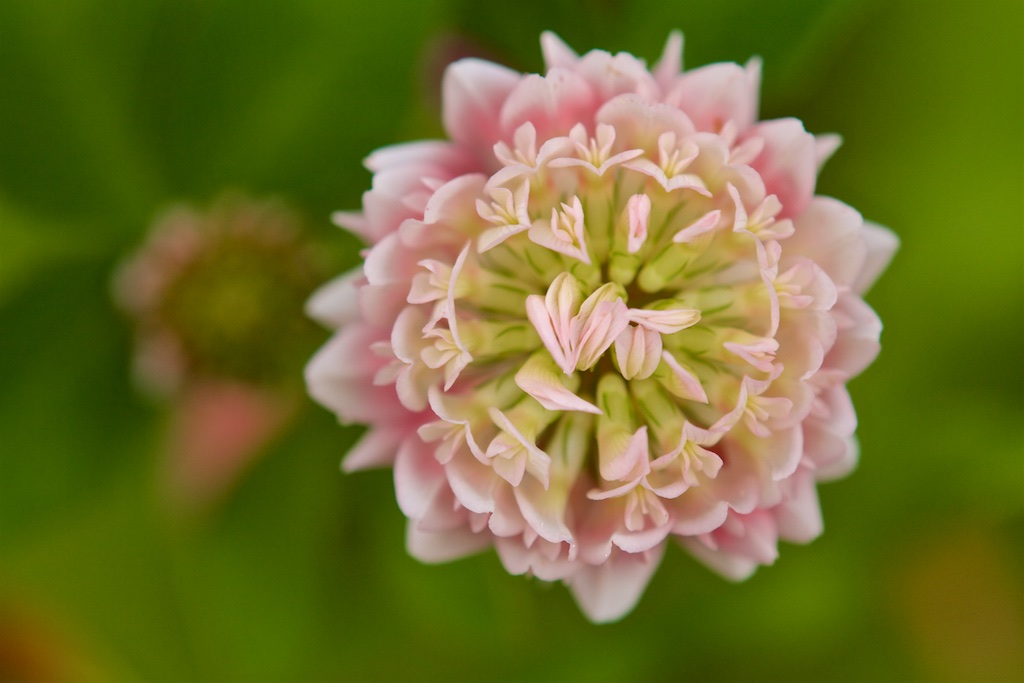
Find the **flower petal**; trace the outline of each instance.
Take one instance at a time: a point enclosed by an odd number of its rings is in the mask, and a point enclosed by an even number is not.
[[[358,292],[357,281],[363,277],[361,268],[356,268],[347,273],[324,284],[310,297],[305,306],[305,311],[308,316],[328,327],[334,329],[351,322],[355,322],[359,317],[359,312],[357,296]]]
[[[443,112],[442,116],[445,129],[451,138],[468,150],[484,150],[489,157],[493,144],[501,138],[500,113],[509,95],[521,80],[520,74],[508,68],[478,59],[464,59],[451,64],[445,72],[442,84]]]
[[[530,121],[536,128],[538,139],[545,140],[558,136],[566,136],[575,124],[582,122],[589,125],[592,121],[597,104],[594,90],[581,76],[567,69],[557,67],[549,70],[547,76],[531,75],[524,76],[509,94],[500,111],[500,124],[503,131],[513,131],[525,122]]]
[[[410,438],[403,441],[396,456],[394,466],[394,477],[396,498],[400,508],[407,517],[414,519],[422,518],[441,488],[447,485],[444,469],[422,441]]]
[[[562,40],[558,35],[551,31],[544,31],[541,35],[540,41],[545,65],[548,70],[555,68],[571,68],[576,64],[579,59],[578,54]]]
[[[760,81],[760,61],[752,60],[745,68],[733,63],[721,63],[708,65],[686,72],[676,80],[671,91],[666,96],[666,102],[679,108],[687,114],[698,130],[718,132],[725,123],[732,120],[742,132],[756,121]]]
[[[575,394],[562,384],[555,366],[541,356],[535,355],[515,374],[515,382],[519,387],[549,410],[562,411],[578,411],[601,415],[601,409]]]
[[[619,620],[632,610],[642,595],[654,571],[660,563],[664,546],[659,546],[646,553],[631,554],[616,550],[607,561],[597,566],[586,566],[566,580],[580,607],[590,620],[596,623],[607,623]]]
[[[799,216],[807,206],[814,193],[818,168],[817,151],[814,137],[804,129],[803,123],[793,117],[762,122],[752,128],[750,134],[764,139],[764,150],[751,164],[761,175],[768,193],[776,195],[783,205],[779,218],[791,218]]]
[[[873,223],[865,222],[862,229],[862,233],[867,249],[867,254],[862,268],[856,277],[852,285],[853,290],[859,294],[865,293],[888,265],[900,244],[899,238],[889,229]]]
[[[671,82],[682,72],[682,56],[684,40],[683,34],[678,30],[672,30],[669,35],[660,58],[653,70],[655,78],[663,90],[667,90]]]
[[[406,545],[408,553],[419,561],[429,564],[442,563],[475,554],[491,545],[492,538],[489,534],[475,533],[466,528],[458,528],[446,531],[434,532],[419,530],[414,520],[409,520],[406,530]]]

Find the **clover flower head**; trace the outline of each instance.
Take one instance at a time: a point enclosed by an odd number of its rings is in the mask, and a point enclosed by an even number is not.
[[[344,421],[365,423],[370,430],[344,461],[346,470],[393,465],[398,503],[409,519],[406,545],[421,561],[445,561],[493,546],[509,571],[567,583],[586,615],[596,621],[616,620],[634,607],[672,537],[728,578],[741,579],[775,559],[778,540],[808,542],[822,531],[815,483],[847,473],[856,462],[855,418],[844,383],[869,365],[878,351],[879,321],[861,297],[897,248],[894,236],[836,200],[814,195],[816,175],[839,142],[835,136],[813,136],[795,119],[757,121],[760,63],[717,64],[682,72],[680,34],[673,33],[653,70],[631,55],[592,51],[580,57],[551,33],[541,36],[547,73],[525,75],[473,58],[450,65],[443,82],[443,120],[451,141],[409,143],[376,151],[365,162],[375,176],[360,213],[338,213],[335,219],[368,241],[365,264],[314,295],[307,310],[338,331],[306,367],[310,393]]]
[[[198,511],[221,497],[297,412],[301,395],[295,379],[299,367],[316,343],[316,327],[302,314],[302,303],[314,289],[322,267],[303,239],[298,215],[278,201],[252,199],[239,194],[225,194],[203,209],[182,204],[171,207],[159,216],[141,245],[120,265],[114,280],[114,297],[132,324],[135,338],[134,373],[141,390],[168,403],[173,415],[166,439],[163,485],[170,500],[184,512]]]
[[[134,324],[136,340],[135,371],[140,386],[153,395],[171,395],[196,382],[214,380],[276,386],[290,381],[294,359],[308,344],[316,329],[301,315],[302,303],[314,289],[322,267],[303,239],[300,218],[283,203],[273,200],[255,200],[239,194],[225,194],[204,209],[182,204],[170,207],[157,218],[142,244],[120,265],[114,280],[114,298]]]

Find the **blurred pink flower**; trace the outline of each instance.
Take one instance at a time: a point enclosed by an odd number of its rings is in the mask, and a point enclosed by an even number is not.
[[[161,214],[141,247],[119,268],[114,282],[115,298],[133,321],[136,345],[134,359],[135,380],[145,392],[169,400],[173,408],[164,483],[171,497],[192,507],[217,499],[230,486],[296,412],[301,394],[294,376],[312,347],[315,328],[302,313],[302,304],[319,281],[318,266],[302,239],[299,216],[277,201],[256,201],[239,195],[224,195],[205,211],[180,204]]]
[[[525,75],[473,58],[454,63],[445,74],[443,120],[451,142],[417,142],[380,149],[365,162],[375,176],[360,213],[338,213],[334,219],[369,242],[364,266],[321,289],[308,304],[310,315],[339,330],[306,367],[309,392],[346,422],[366,423],[370,430],[343,462],[346,470],[393,465],[398,503],[408,518],[408,550],[424,562],[450,560],[493,545],[509,572],[566,582],[589,619],[614,621],[633,609],[672,537],[727,578],[742,579],[776,558],[778,539],[805,543],[822,532],[816,482],[846,474],[856,464],[855,416],[844,384],[876,356],[881,323],[860,297],[895,252],[897,239],[837,200],[814,195],[817,171],[839,144],[837,136],[812,136],[796,118],[757,122],[760,63],[716,64],[681,73],[682,36],[674,32],[653,71],[632,55],[593,51],[579,57],[553,34],[541,36],[547,75]]]

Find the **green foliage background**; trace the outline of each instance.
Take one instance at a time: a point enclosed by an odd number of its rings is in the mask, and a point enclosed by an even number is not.
[[[1024,347],[1024,6],[1019,1],[601,0],[431,1],[9,0],[0,3],[0,678],[14,676],[24,647],[59,665],[69,681],[663,681],[694,680],[975,681],[1024,680],[1024,396]],[[167,409],[141,398],[129,382],[130,330],[109,299],[109,275],[161,208],[174,201],[207,202],[227,187],[284,196],[308,216],[312,237],[342,265],[356,262],[358,244],[328,224],[330,210],[355,208],[370,179],[359,161],[383,143],[440,135],[435,82],[452,44],[529,72],[541,69],[538,33],[553,28],[577,49],[626,50],[653,60],[675,26],[685,31],[687,65],[764,56],[763,118],[798,115],[812,132],[841,132],[846,142],[824,171],[818,191],[838,197],[899,234],[904,245],[869,298],[886,325],[880,360],[851,386],[861,423],[862,463],[854,476],[821,489],[827,532],[809,547],[784,546],[780,561],[741,585],[728,584],[673,547],[637,610],[618,625],[587,624],[562,588],[507,576],[492,553],[440,567],[423,567],[407,556],[388,472],[339,475],[338,461],[357,434],[311,403],[220,506],[187,522],[168,514],[158,494],[157,473]]]

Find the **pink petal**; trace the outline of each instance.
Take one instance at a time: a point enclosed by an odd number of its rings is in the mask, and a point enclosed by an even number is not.
[[[375,173],[394,168],[405,168],[416,165],[427,165],[449,170],[457,175],[470,170],[472,162],[464,150],[447,141],[417,141],[386,146],[376,150],[365,159],[364,164],[368,170]]]
[[[454,457],[445,467],[445,472],[450,487],[459,503],[472,512],[487,513],[495,511],[495,495],[503,484],[501,479],[492,468],[482,464],[476,459],[467,455],[463,457]]]
[[[672,30],[659,60],[653,69],[654,76],[663,91],[667,91],[671,83],[682,71],[683,34],[678,30]]]
[[[508,486],[499,486],[495,492],[494,499],[494,510],[487,517],[486,527],[496,536],[504,538],[509,537],[519,537],[524,534],[534,533],[523,517],[514,495],[514,490]]]
[[[629,309],[628,314],[629,320],[649,330],[670,335],[692,326],[700,321],[700,311],[695,309],[676,308],[678,309]]]
[[[387,326],[393,323],[394,319],[406,305],[411,282],[411,277],[408,281],[392,283],[381,285],[365,285],[360,288],[358,296],[359,311],[364,321],[377,326]]]
[[[519,224],[515,225],[510,225],[498,226],[484,230],[478,238],[477,245],[477,252],[484,253],[498,246],[511,237],[529,229],[529,226],[524,224]]]
[[[563,332],[559,320],[554,319],[545,302],[545,298],[538,295],[531,295],[526,298],[525,306],[528,319],[536,330],[546,348],[556,363],[567,374],[571,374],[575,369],[575,360],[568,357],[568,328]]]
[[[618,548],[628,553],[641,553],[662,546],[671,529],[672,523],[668,516],[668,512],[661,505],[657,520],[644,513],[640,513],[646,526],[637,530],[619,529],[612,537],[613,544]],[[645,489],[639,489],[635,495],[650,496],[656,506],[661,504],[661,499]]]
[[[856,277],[852,285],[853,290],[861,294],[865,293],[888,265],[899,246],[899,239],[893,232],[886,228],[869,222],[865,222],[862,229],[862,234],[867,250],[867,254],[863,267]]]
[[[808,258],[822,268],[837,285],[850,286],[864,267],[867,249],[864,243],[863,220],[858,212],[844,203],[828,197],[815,196],[806,208],[794,221],[795,232],[785,243],[784,253],[787,257],[799,255]]]
[[[813,469],[814,476],[817,481],[829,481],[847,475],[856,466],[858,453],[856,444],[851,434],[839,429],[833,429],[829,420],[815,419],[813,415],[802,423],[805,454],[802,464]]]
[[[627,149],[640,148],[652,154],[656,154],[658,149],[658,139],[664,132],[674,132],[679,142],[694,133],[694,125],[685,114],[677,108],[666,104],[648,102],[638,95],[624,94],[611,99],[601,107],[596,116],[598,122],[611,125],[615,128],[617,141]]]
[[[836,134],[820,134],[815,136],[815,156],[817,165],[819,172],[824,165],[838,149],[842,143],[842,137]]]
[[[392,429],[370,429],[347,453],[342,463],[342,471],[349,472],[372,468],[391,466],[395,460],[399,445],[405,437],[401,430]]]
[[[773,518],[766,512],[759,511],[749,515],[731,515],[725,524],[710,536],[717,548],[712,548],[697,540],[690,538],[684,540],[685,545],[695,557],[727,578],[734,580],[742,580],[750,576],[756,569],[758,565],[772,564],[777,557],[777,529]]]
[[[571,200],[571,204],[561,203],[560,207],[552,207],[550,221],[544,220],[535,221],[530,227],[528,234],[531,241],[552,250],[577,259],[590,266],[591,260],[586,243],[585,220],[580,199],[574,195]],[[570,239],[564,238],[568,231]]]
[[[709,399],[696,374],[692,369],[679,363],[670,352],[664,350],[662,358],[673,372],[674,377],[678,380],[678,384],[671,383],[666,385],[666,389],[681,398],[707,404]]]
[[[847,322],[839,329],[835,342],[825,357],[824,366],[830,369],[840,369],[847,378],[855,376],[865,369],[873,361],[880,351],[879,339],[882,329],[882,323],[870,306],[858,297],[849,292],[843,292],[831,313],[843,316]]]
[[[691,243],[700,236],[709,233],[717,227],[721,218],[721,210],[715,209],[705,214],[700,218],[678,231],[673,237],[673,241],[677,243]]]
[[[491,466],[498,475],[513,487],[518,487],[522,482],[526,472],[527,462],[527,457],[522,457],[508,458],[497,456],[491,459]]]
[[[548,489],[551,459],[549,455],[538,447],[532,439],[526,437],[510,419],[500,410],[491,405],[487,411],[493,423],[520,445],[525,452],[524,456],[515,458],[516,461],[520,461],[526,464],[534,463],[537,467],[529,470],[541,484],[544,489]],[[510,459],[499,457],[493,457],[490,462],[494,467]],[[518,486],[523,474],[516,466],[515,477],[517,481],[513,482],[513,486]],[[492,448],[495,442],[492,442],[492,446],[488,446],[487,455],[490,459],[493,455]]]
[[[661,356],[663,348],[661,336],[658,332],[639,326],[629,326],[615,340],[614,350],[617,363],[619,369],[625,379],[645,379],[654,373],[661,361]]]
[[[483,196],[487,177],[481,174],[467,174],[453,179],[440,187],[431,197],[424,210],[423,221],[428,224],[442,222],[456,226],[465,226],[469,229],[475,229],[479,222],[474,200]]]
[[[576,52],[570,47],[556,34],[550,31],[544,31],[540,37],[542,52],[546,68],[549,70],[555,68],[562,68],[571,69],[577,62],[579,58]]]
[[[805,131],[803,124],[798,119],[786,118],[759,123],[751,129],[750,134],[764,138],[765,146],[762,152],[751,164],[761,175],[768,194],[775,194],[782,203],[782,209],[778,218],[794,218],[799,216],[811,200],[814,192],[818,167],[814,137]]]
[[[577,367],[584,370],[591,368],[611,346],[615,340],[629,325],[628,310],[620,298],[613,301],[601,301],[577,330]],[[578,319],[574,320],[574,327]]]
[[[378,332],[366,326],[353,325],[343,329],[324,345],[314,356],[306,367],[305,376],[308,390],[312,397],[347,422],[375,423],[381,421],[404,419],[408,415],[399,402],[392,387],[380,387],[372,385],[372,376],[386,363],[370,351],[370,345],[379,340]]]
[[[682,536],[696,536],[712,532],[723,524],[728,514],[729,506],[727,502],[704,490],[704,486],[690,488],[682,495],[668,504],[674,518],[672,533]]]
[[[727,186],[727,191],[732,201],[734,209],[733,214],[733,223],[732,230],[735,232],[741,232],[746,230],[748,225],[748,214],[742,198],[738,190],[733,184],[729,183]]]
[[[346,229],[374,243],[377,239],[370,239],[374,232],[370,227],[370,223],[364,213],[360,211],[335,211],[330,214],[331,222],[339,227]],[[394,222],[396,226],[402,221],[400,219]],[[364,193],[364,199],[368,193]]]
[[[582,611],[595,623],[607,623],[619,620],[635,607],[661,560],[664,545],[645,553],[635,555],[616,550],[607,561],[597,566],[585,566],[566,580]]]
[[[500,560],[507,571],[514,575],[520,575],[528,572],[534,576],[544,581],[553,581],[562,580],[576,571],[576,565],[568,559],[567,553],[563,551],[558,556],[550,557],[541,549],[555,545],[541,540],[536,542],[530,547],[526,547],[522,538],[498,538],[495,544]],[[556,545],[560,550],[564,545]]]
[[[372,189],[363,195],[363,215],[359,215],[348,212],[338,212],[332,216],[335,222],[350,228],[369,242],[376,243],[387,235],[396,231],[403,221],[413,218],[421,218],[425,206],[436,186],[473,169],[464,151],[436,161],[386,167],[374,174]],[[385,153],[384,159],[388,159],[390,155]]]
[[[521,75],[511,69],[478,59],[464,59],[451,64],[445,72],[442,85],[443,119],[445,129],[451,139],[472,150],[484,150],[487,156],[491,156],[491,150],[495,142],[502,138],[502,130],[500,126],[500,113],[509,95],[521,80]]]
[[[596,406],[583,399],[568,389],[561,383],[557,374],[545,366],[542,361],[535,362],[531,359],[515,375],[516,384],[525,392],[531,396],[549,410],[560,411],[578,411],[596,414],[602,414],[601,410]]]
[[[644,425],[631,435],[611,440],[607,438],[599,441],[600,471],[601,477],[607,481],[627,480],[646,474],[649,456],[647,427]]]
[[[426,344],[422,330],[427,320],[423,307],[415,306],[407,306],[396,317],[389,341],[394,354],[400,361],[409,364],[419,362],[421,351]]]
[[[406,545],[408,553],[419,561],[430,564],[447,562],[476,553],[490,546],[493,537],[485,533],[475,533],[464,527],[446,531],[434,532],[419,530],[414,520],[410,520],[407,525]]]
[[[676,80],[671,91],[666,96],[666,102],[678,107],[688,115],[698,130],[718,132],[725,123],[732,120],[742,132],[756,121],[760,80],[760,62],[752,59],[746,68],[730,63],[713,64],[688,71]]]
[[[831,452],[827,461],[824,452],[821,459],[823,463],[815,468],[814,473],[816,480],[825,482],[832,481],[847,476],[857,465],[859,458],[859,444],[855,436],[842,437],[817,426],[818,434],[828,434],[830,441],[834,440],[839,448]],[[805,439],[815,445],[820,445],[820,441],[814,436],[811,430],[805,430]]]
[[[790,542],[807,543],[820,536],[823,530],[823,521],[814,479],[808,471],[800,470],[788,482],[789,493],[786,498],[774,511],[780,537]]]
[[[757,338],[749,343],[726,342],[722,345],[725,349],[738,356],[755,368],[763,372],[770,373],[774,371],[774,356],[779,347],[778,341],[772,338]]]
[[[634,254],[640,249],[647,236],[651,205],[650,197],[645,194],[638,194],[630,197],[627,203],[627,211],[629,232],[627,249],[629,253]]]
[[[524,478],[523,483],[514,489],[515,497],[524,518],[530,526],[542,538],[553,543],[572,542],[573,535],[564,522],[566,503],[566,490],[556,487],[546,490],[535,478]]]
[[[404,247],[398,234],[392,233],[368,250],[363,267],[363,271],[370,285],[384,285],[396,283],[407,285],[420,269],[419,262],[421,258],[414,252]]]
[[[770,437],[757,445],[761,448],[760,455],[769,467],[769,473],[776,482],[789,478],[796,471],[803,453],[803,433],[799,426],[791,428],[773,431]]]
[[[531,121],[536,128],[538,139],[545,140],[558,136],[566,136],[574,125],[581,122],[590,127],[597,104],[592,88],[582,77],[564,68],[552,68],[545,77],[530,75],[523,77],[510,94],[501,109],[500,120],[502,131],[513,131],[526,121]]]
[[[442,486],[431,500],[428,508],[424,510],[422,516],[415,520],[417,530],[428,532],[438,532],[449,531],[469,525],[471,530],[475,533],[482,531],[486,524],[480,524],[479,519],[487,516],[470,513],[458,503],[450,489],[446,486]]]
[[[714,571],[726,578],[735,581],[742,581],[750,577],[757,569],[758,563],[745,556],[729,553],[725,553],[710,549],[697,540],[688,537],[681,540],[685,548],[698,560],[702,562]]]
[[[413,519],[422,518],[441,488],[447,485],[443,466],[436,460],[431,449],[418,439],[410,438],[403,441],[395,459],[394,468],[394,478],[396,497],[399,507],[406,516]]]
[[[360,268],[356,268],[347,273],[324,284],[310,297],[305,306],[305,311],[308,316],[330,328],[335,329],[358,319],[359,313],[357,294],[358,290],[357,283],[363,276]]]
[[[657,93],[658,87],[655,80],[647,69],[645,63],[628,53],[618,53],[613,55],[603,50],[593,50],[584,55],[573,69],[587,80],[597,93],[601,101],[605,101],[617,95],[625,93],[638,93],[646,97],[652,97]]]
[[[636,479],[631,481],[627,481],[621,485],[608,489],[595,488],[588,491],[586,495],[589,500],[597,501],[615,499],[621,497],[637,488],[641,484],[640,479]]]

